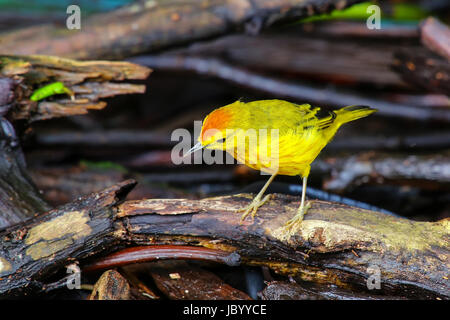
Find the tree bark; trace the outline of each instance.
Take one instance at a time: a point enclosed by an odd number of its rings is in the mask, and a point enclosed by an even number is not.
[[[51,25],[35,26],[1,35],[0,53],[27,55],[32,54],[47,54],[80,59],[120,59],[145,52],[163,49],[167,47],[221,35],[243,29],[251,33],[257,33],[260,29],[281,21],[288,21],[331,11],[336,8],[342,9],[361,0],[251,0],[230,1],[226,0],[204,0],[178,1],[157,0],[136,2],[112,12],[92,16],[86,19],[80,30],[69,30]]]
[[[9,112],[8,116],[11,121],[24,120],[30,122],[58,117],[86,114],[91,109],[103,109],[107,104],[99,99],[122,94],[144,93],[146,89],[144,85],[125,83],[116,83],[115,81],[146,79],[152,70],[145,67],[126,62],[92,61],[83,62],[51,56],[0,56],[0,76],[18,79],[22,85],[16,87],[14,104]],[[59,95],[39,101],[31,101],[30,97],[35,90],[54,80],[62,82],[75,93],[75,101],[70,100],[67,95]]]
[[[250,203],[251,196],[246,194],[197,200],[175,199],[155,199],[120,202],[134,185],[134,181],[125,181],[102,192],[85,197],[35,218],[24,225],[13,227],[0,233],[0,293],[6,296],[21,294],[30,290],[45,290],[45,280],[59,269],[76,260],[91,262],[84,259],[97,254],[104,254],[117,248],[133,245],[186,245],[219,250],[240,255],[241,264],[256,266],[264,265],[284,275],[291,275],[299,280],[322,284],[334,284],[344,290],[367,293],[367,279],[373,275],[373,270],[380,272],[381,289],[375,290],[378,295],[413,298],[450,298],[448,277],[449,219],[436,222],[418,222],[395,218],[384,214],[323,201],[315,201],[305,217],[301,230],[288,241],[278,239],[275,231],[295,214],[299,201],[298,197],[275,195],[270,202],[261,207],[254,222],[247,220],[240,224],[240,216],[234,210]]]

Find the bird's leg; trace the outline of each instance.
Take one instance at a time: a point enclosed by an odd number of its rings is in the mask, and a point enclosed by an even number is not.
[[[301,199],[301,203],[296,215],[291,219],[282,227],[275,231],[276,236],[282,240],[286,240],[290,238],[293,234],[297,233],[300,228],[304,215],[311,206],[309,202],[305,205],[306,192],[307,182],[307,176],[303,176],[303,180],[302,195]]]
[[[244,213],[241,218],[242,222],[250,213],[253,220],[259,207],[263,205],[270,199],[270,195],[266,195],[262,200],[262,197],[264,193],[277,174],[278,173],[274,173],[269,179],[258,194],[257,195],[249,206],[245,208],[238,209],[237,212],[241,212],[244,211]]]

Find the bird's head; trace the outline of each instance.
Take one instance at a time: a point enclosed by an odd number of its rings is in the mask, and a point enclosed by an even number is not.
[[[198,138],[198,143],[186,153],[186,155],[204,148],[220,150],[226,150],[226,139],[230,137],[233,133],[233,129],[236,123],[238,110],[238,106],[241,102],[237,100],[236,102],[220,108],[216,109],[206,116],[203,122],[200,134]]]

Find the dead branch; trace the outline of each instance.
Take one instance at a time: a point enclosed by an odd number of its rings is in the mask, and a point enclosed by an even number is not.
[[[195,44],[185,49],[174,50],[163,55],[175,55],[184,57],[203,58],[207,64],[207,59],[217,59],[234,66],[250,70],[272,74],[302,77],[308,79],[331,82],[342,84],[366,84],[406,88],[407,84],[390,67],[393,62],[393,52],[403,49],[418,52],[424,52],[423,48],[417,45],[395,44],[377,41],[368,42],[351,39],[341,39],[335,40],[324,38],[300,36],[296,34],[291,35],[279,34],[270,34],[257,36],[239,35],[226,36],[213,41]],[[158,68],[157,63],[153,67]]]
[[[150,131],[128,130],[106,130],[90,132],[71,131],[67,130],[63,131],[62,130],[57,132],[43,132],[36,135],[36,141],[39,145],[46,146],[88,146],[117,147],[121,146],[134,147],[173,147],[176,143],[176,141],[170,141],[170,135],[166,133],[159,133]]]
[[[60,130],[57,132],[40,130],[35,136],[35,141],[39,149],[47,148],[54,148],[62,146],[77,147],[97,147],[112,148],[125,146],[139,148],[162,148],[167,149],[172,147],[178,143],[177,141],[170,141],[169,134],[146,130],[114,130],[90,131],[86,132],[71,130]],[[350,151],[373,150],[391,150],[396,151],[400,150],[437,149],[441,149],[450,148],[450,131],[438,131],[418,134],[405,134],[372,136],[362,135],[344,137],[337,135],[327,147],[326,151]],[[144,165],[147,161],[147,155],[143,153],[142,157],[134,158],[135,161],[140,160]],[[150,153],[148,156],[148,162],[156,158]],[[140,164],[136,162],[136,167]]]
[[[26,120],[30,122],[58,117],[85,114],[90,109],[103,109],[107,104],[99,99],[122,94],[142,93],[146,90],[144,85],[124,83],[114,83],[110,81],[118,81],[140,79],[145,79],[151,71],[147,68],[126,62],[92,61],[81,62],[73,60],[50,56],[0,56],[0,75],[6,77],[13,78],[20,83],[14,91],[15,99],[8,116],[12,120]],[[63,95],[55,96],[50,99],[35,102],[28,99],[34,90],[54,81],[61,81],[76,94],[74,101]]]
[[[332,89],[326,88],[321,88],[297,82],[292,82],[263,75],[229,64],[215,58],[209,58],[166,54],[164,55],[148,55],[131,58],[130,61],[161,70],[176,71],[184,70],[193,72],[204,75],[213,76],[241,86],[268,93],[281,98],[282,97],[293,99],[301,103],[306,101],[322,105],[338,106],[353,105],[367,105],[378,109],[377,115],[382,115],[390,117],[412,119],[422,121],[431,121],[450,122],[450,112],[444,109],[442,110],[427,108],[420,108],[398,103],[394,103],[362,96],[356,93],[346,92],[338,92]]]
[[[46,290],[44,283],[39,279],[53,273],[81,257],[87,257],[103,251],[106,247],[112,249],[117,240],[111,233],[114,229],[113,224],[113,218],[117,203],[122,199],[134,185],[134,182],[127,181],[100,192],[63,206],[39,216],[32,220],[20,225],[16,225],[0,233],[0,295],[5,296],[15,293],[24,293],[28,290]]]
[[[350,186],[354,186],[363,183],[381,183],[386,182],[402,184],[417,185],[425,189],[438,189],[450,185],[450,161],[448,152],[434,155],[421,155],[399,156],[374,153],[370,152],[344,158],[331,158],[327,159],[328,163],[332,164],[331,173],[331,178],[325,182],[324,186],[325,190],[340,191],[344,190]]]
[[[158,0],[152,2],[144,1],[136,2],[112,12],[90,16],[84,23],[81,30],[70,30],[52,25],[35,26],[1,35],[0,53],[25,55],[34,54],[44,54],[83,59],[121,59],[125,57],[185,43],[192,41],[221,35],[240,29],[244,29],[254,33],[279,21],[286,21],[318,14],[329,12],[335,8],[342,9],[350,5],[362,1],[356,0],[280,0],[272,1],[258,0],[228,1],[224,0],[214,1],[202,1],[198,0],[186,2]]]
[[[380,268],[381,288],[376,294],[402,297],[431,298],[449,298],[448,267],[449,230],[448,219],[435,222],[416,222],[392,217],[383,214],[322,201],[315,201],[305,218],[301,231],[287,242],[277,240],[275,231],[285,223],[297,210],[299,198],[277,195],[259,210],[259,214],[254,222],[247,220],[240,225],[240,216],[234,211],[250,202],[251,195],[240,195],[199,200],[173,199],[155,199],[118,203],[135,183],[127,181],[99,193],[88,196],[39,216],[23,225],[10,228],[0,233],[0,291],[3,295],[20,294],[32,289],[39,290],[45,289],[45,279],[74,260],[81,260],[125,246],[134,245],[186,245],[210,248],[239,254],[243,265],[265,265],[278,272],[292,275],[297,279],[317,283],[334,284],[341,288],[358,292],[367,292],[366,280],[374,266]]]
[[[166,259],[170,259],[197,260],[219,262],[231,266],[237,266],[240,262],[240,258],[238,254],[216,249],[211,249],[200,247],[173,245],[161,245],[157,246],[146,246],[127,248],[110,255],[84,267],[83,270],[87,272],[95,270],[127,265],[133,263],[154,261]]]

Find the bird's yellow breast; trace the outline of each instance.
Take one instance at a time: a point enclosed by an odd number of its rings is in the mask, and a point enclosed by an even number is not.
[[[300,135],[294,131],[277,134],[258,135],[256,139],[239,136],[235,140],[236,146],[230,154],[238,161],[254,169],[272,174],[276,172],[282,175],[299,175],[301,176],[308,175],[310,166],[327,142],[320,134]]]

